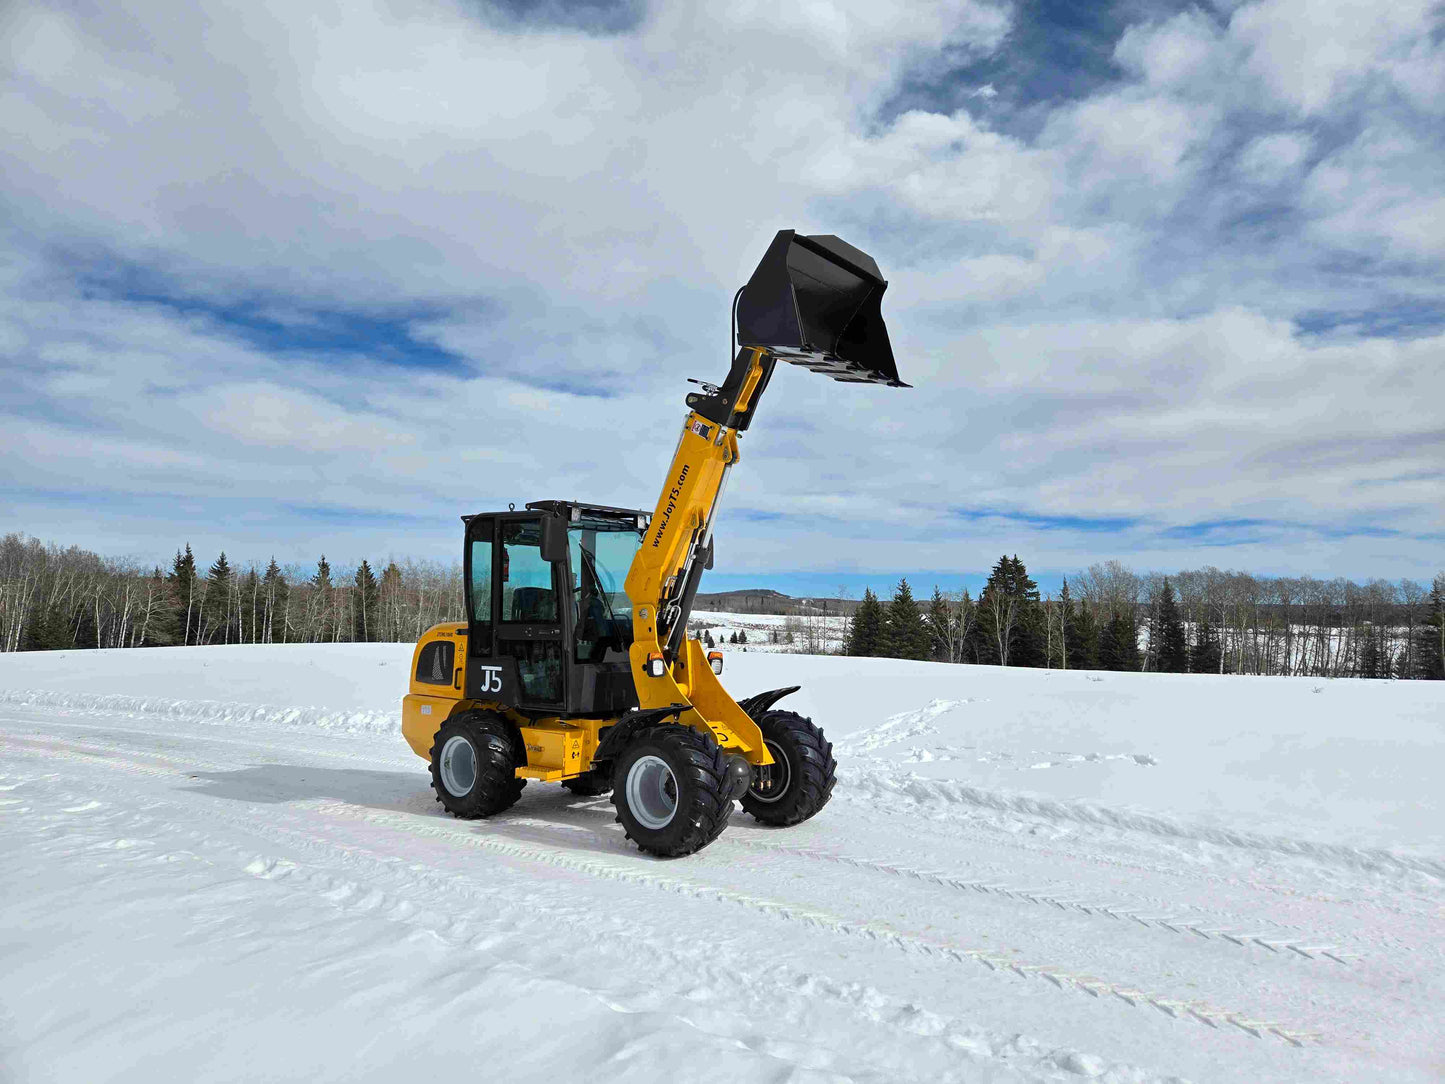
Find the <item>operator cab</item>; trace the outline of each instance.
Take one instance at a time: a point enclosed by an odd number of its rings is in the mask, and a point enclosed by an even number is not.
[[[639,704],[627,654],[633,638],[632,607],[623,585],[651,515],[645,511],[563,501],[538,501],[521,510],[465,516],[464,587],[469,632],[464,687],[468,698],[501,702],[528,714],[552,716],[618,715]]]

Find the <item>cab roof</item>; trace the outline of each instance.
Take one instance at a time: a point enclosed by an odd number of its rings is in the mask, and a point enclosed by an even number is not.
[[[650,521],[652,513],[647,510],[617,507],[578,501],[558,500],[529,501],[525,506],[526,511],[543,512],[562,516],[569,519],[580,518]],[[465,522],[481,516],[515,513],[515,508],[506,511],[479,513],[460,517]]]

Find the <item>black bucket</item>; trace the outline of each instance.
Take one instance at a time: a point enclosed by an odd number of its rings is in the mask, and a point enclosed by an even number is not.
[[[887,285],[873,259],[832,235],[804,236],[787,229],[778,233],[742,292],[737,305],[738,344],[742,347],[762,347],[777,357],[843,381],[909,387],[899,379],[881,309],[881,298]]]

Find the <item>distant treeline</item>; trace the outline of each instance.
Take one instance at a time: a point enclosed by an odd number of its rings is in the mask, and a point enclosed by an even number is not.
[[[377,572],[367,560],[355,568],[333,569],[323,555],[313,570],[294,565],[232,566],[223,552],[202,574],[189,545],[177,552],[170,568],[144,568],[131,561],[108,559],[77,547],[62,548],[12,533],[0,538],[0,648],[6,651],[74,648],[220,644],[411,641],[432,624],[455,619],[464,612],[460,565],[391,560]]]
[[[1167,576],[1159,573],[1137,574],[1116,561],[1093,565],[1055,593],[1043,597],[1017,555],[997,561],[980,596],[934,589],[931,601],[920,606],[904,579],[886,604],[868,590],[847,629],[846,654],[1014,666],[1191,673],[1445,679],[1445,573],[1436,576],[1430,589],[1413,581],[1374,580],[1362,585],[1344,579],[1320,580],[1309,577],[1260,577],[1208,567]]]
[[[1173,672],[1445,679],[1445,572],[1429,587],[1410,581],[1261,577],[1209,567],[1175,574],[1136,573],[1114,560],[1092,566],[1044,597],[1017,556],[999,558],[979,596],[936,589],[926,605],[915,600],[905,579],[886,603],[868,590],[849,621],[844,640],[847,654],[1015,666]],[[223,552],[203,573],[187,544],[166,568],[151,568],[11,533],[0,539],[0,651],[213,644],[412,641],[434,623],[460,619],[464,609],[461,564],[390,560],[378,571],[366,560],[356,568],[333,568],[323,556],[312,569],[294,565],[232,566]],[[804,646],[821,651],[822,632]]]

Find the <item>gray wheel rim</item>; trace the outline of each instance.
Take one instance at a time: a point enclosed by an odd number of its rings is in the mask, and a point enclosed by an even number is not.
[[[475,786],[477,775],[476,751],[469,739],[457,734],[445,742],[440,757],[440,774],[443,785],[450,795],[458,798],[466,796]]]
[[[774,765],[759,768],[760,780],[750,785],[749,794],[754,800],[767,804],[771,804],[781,800],[788,792],[791,781],[791,767],[779,744],[771,740],[765,739],[765,744],[774,760]],[[773,785],[765,791],[759,791],[759,782],[770,779]]]
[[[626,783],[626,796],[629,809],[640,825],[651,830],[659,830],[671,823],[677,812],[677,781],[669,765],[658,756],[648,755],[640,758],[629,767]]]

